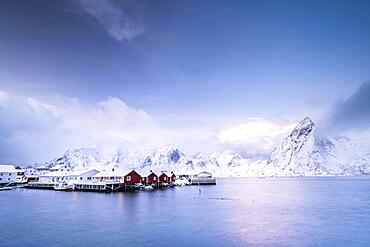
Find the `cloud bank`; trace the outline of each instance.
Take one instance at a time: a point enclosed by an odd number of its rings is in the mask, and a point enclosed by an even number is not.
[[[178,122],[165,125],[166,121],[158,121],[143,110],[130,107],[120,99],[113,97],[91,104],[82,104],[78,99],[57,97],[47,102],[30,97],[26,98],[13,95],[0,91],[0,150],[0,162],[18,164],[28,164],[36,162],[43,162],[60,156],[68,149],[87,147],[95,147],[109,151],[132,151],[163,146],[174,143],[182,150],[188,153],[222,151],[227,149],[239,152],[245,155],[256,155],[268,153],[291,129],[292,123],[288,121],[278,122],[271,122],[261,118],[254,118],[235,126],[216,127],[209,122],[200,126],[198,122],[182,124],[182,118],[176,118]]]
[[[141,109],[137,110],[129,107],[119,99],[110,97],[91,106],[82,105],[78,100],[74,99],[57,100],[56,102],[42,102],[33,98],[21,98],[0,91],[0,134],[0,162],[19,162],[23,163],[44,161],[60,155],[66,150],[72,148],[99,146],[108,146],[124,148],[128,150],[132,148],[147,147],[161,143],[161,131],[153,119]]]
[[[276,144],[278,144],[294,127],[297,124],[288,120],[274,122],[261,118],[251,118],[246,121],[238,125],[223,129],[218,133],[217,137],[218,141],[226,146],[230,146],[242,153],[243,153],[242,149],[244,149],[244,154],[253,156],[258,155],[268,155]]]
[[[334,104],[329,115],[329,127],[343,130],[354,129],[365,129],[370,128],[370,81],[365,81],[354,94],[346,99],[341,100]]]
[[[130,40],[143,33],[144,29],[141,16],[134,2],[130,1],[96,0],[77,0],[79,7],[79,9],[86,13],[92,17],[114,38],[119,41]]]

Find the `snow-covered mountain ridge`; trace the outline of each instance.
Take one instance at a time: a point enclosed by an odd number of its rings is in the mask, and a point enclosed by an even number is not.
[[[370,170],[370,151],[363,140],[351,139],[347,137],[323,137],[317,134],[316,126],[311,119],[306,117],[297,125],[291,133],[282,141],[281,145],[275,148],[272,152],[263,171],[265,176],[317,176],[340,175],[354,176],[359,175],[368,175]]]
[[[94,148],[83,148],[68,151],[61,157],[46,163],[50,168],[60,164],[64,164],[73,170],[91,168],[96,168],[102,170],[107,170],[112,168],[126,170],[131,169],[165,171],[173,171],[178,174],[193,174],[205,170],[211,172],[216,176],[300,176],[324,176],[339,175],[354,176],[370,174],[370,151],[361,140],[353,140],[347,137],[322,137],[317,134],[316,126],[310,118],[304,118],[282,142],[271,153],[268,160],[253,160],[244,158],[239,154],[226,151],[222,153],[187,155],[182,152],[173,144],[165,147],[134,152],[102,152]]]

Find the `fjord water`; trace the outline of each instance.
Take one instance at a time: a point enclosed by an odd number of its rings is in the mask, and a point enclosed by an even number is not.
[[[202,186],[180,187],[150,192],[116,193],[67,192],[21,189],[0,192],[0,246],[158,246],[334,246],[370,246],[370,178],[364,178],[244,178],[242,179],[219,179],[217,186]]]

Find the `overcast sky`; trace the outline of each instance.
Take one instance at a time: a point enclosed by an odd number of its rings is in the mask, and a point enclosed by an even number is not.
[[[210,152],[231,149],[246,153],[267,153],[302,117],[309,116],[317,123],[329,126],[339,120],[347,127],[351,127],[351,116],[360,121],[356,127],[370,126],[367,116],[370,94],[366,81],[370,78],[370,4],[366,1],[192,1],[99,0],[53,1],[42,0],[16,1],[4,0],[0,5],[0,162],[12,163],[44,161],[60,155],[68,148],[99,146],[117,146],[126,150],[163,145],[174,143],[187,152],[205,151]]]

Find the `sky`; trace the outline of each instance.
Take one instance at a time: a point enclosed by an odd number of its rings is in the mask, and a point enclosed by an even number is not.
[[[134,0],[40,0],[16,1],[4,0],[0,5],[0,163],[25,163],[40,162],[59,156],[66,150],[72,148],[98,146],[110,146],[128,150],[159,146],[173,143],[186,152],[211,152],[232,149],[247,155],[268,153],[303,117],[309,116],[319,125],[341,129],[369,127],[370,92],[368,82],[370,78],[370,6],[368,1],[226,1],[160,0],[156,1]]]

